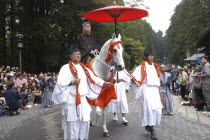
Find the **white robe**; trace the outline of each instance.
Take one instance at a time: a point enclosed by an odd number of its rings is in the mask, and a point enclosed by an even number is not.
[[[159,88],[160,84],[160,80],[157,75],[156,69],[155,69],[154,65],[149,65],[146,61],[145,65],[146,69],[146,76],[143,83],[140,87],[136,87],[135,85],[132,85],[132,88],[134,88],[134,91],[136,95],[136,99],[140,99],[141,103],[142,111],[140,114],[140,115],[142,118],[142,126],[146,126],[148,125],[150,126],[155,125],[159,125],[161,120],[162,110],[162,104],[160,98]],[[141,66],[138,66],[133,73],[133,75],[139,82],[141,79]]]
[[[63,104],[62,107],[62,114],[63,116],[62,127],[64,130],[64,140],[79,140],[88,139],[89,130],[90,112],[92,111],[90,106],[87,101],[86,97],[87,97],[92,100],[96,99],[98,96],[98,94],[96,94],[90,90],[89,86],[97,93],[100,93],[101,89],[101,88],[97,86],[92,84],[88,79],[89,85],[88,85],[87,81],[87,77],[83,69],[79,64],[75,65],[74,65],[77,70],[78,74],[78,78],[80,79],[79,90],[79,92],[81,96],[81,104],[77,106],[77,110],[76,107],[76,86],[74,85],[69,86],[70,82],[75,79],[75,78],[71,72],[69,66],[69,64],[65,64],[61,69],[59,73],[57,82],[52,96],[52,100],[57,104]],[[103,85],[104,81],[97,77],[88,69],[90,75],[95,82],[99,85]],[[78,112],[78,117],[77,115]]]
[[[109,105],[108,112],[115,113],[129,113],[128,107],[126,94],[126,90],[130,89],[129,88],[130,82],[130,77],[127,75],[125,70],[123,70],[118,72],[118,79],[123,79],[124,81],[125,82],[115,83],[115,85],[114,85],[117,96],[117,99],[112,99]],[[117,79],[117,72],[115,75],[115,79]]]

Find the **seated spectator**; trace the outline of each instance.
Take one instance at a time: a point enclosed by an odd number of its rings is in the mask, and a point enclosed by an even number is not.
[[[36,80],[36,82],[38,86],[39,82],[37,75],[35,73],[34,78],[35,82]]]
[[[23,91],[22,91],[26,96],[26,104],[28,105],[32,105],[33,103],[33,97],[31,92],[31,88],[30,88],[28,83],[25,83],[23,87]]]
[[[12,81],[13,81],[13,77],[10,75],[8,75],[7,74],[5,83],[6,85]]]
[[[15,68],[16,72],[19,72],[19,68],[17,67]]]
[[[6,105],[2,102],[4,101],[0,100],[0,116],[2,116],[6,114],[6,112],[5,114],[7,107],[6,109]]]
[[[16,78],[15,83],[16,85],[18,90],[20,91],[20,90],[23,86],[23,85],[25,82],[22,74],[20,73],[18,74],[17,75],[17,80]]]
[[[7,84],[8,88],[7,92],[6,90],[4,97],[5,95],[5,99],[10,112],[9,113],[10,116],[17,115],[19,114],[18,110],[21,106],[21,96],[18,91],[19,90],[14,89],[16,88],[14,82],[15,81],[11,81],[11,82]]]
[[[3,81],[4,80],[0,79],[0,101],[3,101],[1,102],[5,104],[6,102],[4,96],[4,88]]]
[[[34,106],[36,104],[41,104],[42,96],[42,95],[39,91],[35,82],[33,82],[31,87],[31,91],[33,96],[33,102]]]
[[[28,83],[24,83],[23,86],[20,91],[22,98],[22,109],[24,109],[24,110],[29,108],[25,106],[27,105],[27,104],[30,99],[28,101],[27,98],[28,100],[28,95],[31,93],[28,87]]]

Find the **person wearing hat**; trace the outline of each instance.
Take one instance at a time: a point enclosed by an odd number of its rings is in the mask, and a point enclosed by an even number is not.
[[[81,58],[81,54],[75,45],[70,45],[70,51],[69,56],[70,58],[69,63],[64,65],[60,70],[55,88],[52,96],[52,100],[57,104],[63,104],[62,109],[63,119],[62,123],[62,127],[64,130],[64,140],[76,140],[80,139],[81,140],[88,139],[90,122],[90,116],[91,108],[87,101],[87,97],[92,100],[96,99],[99,95],[102,86],[109,86],[113,85],[109,82],[106,82],[93,74],[93,72],[89,69],[82,63],[80,63]]]
[[[100,46],[97,42],[97,40],[95,36],[91,34],[91,24],[88,22],[84,22],[82,26],[83,32],[82,34],[78,35],[76,42],[76,45],[81,54],[81,61],[79,62],[83,62],[81,63],[86,64],[89,58],[89,57],[93,58],[95,52],[99,52],[100,48]]]
[[[13,115],[17,115],[19,114],[18,110],[21,106],[21,97],[22,99],[21,95],[20,95],[18,90],[16,90],[16,87],[14,81],[12,81],[7,84],[8,88],[4,95],[7,105],[9,108],[10,113],[8,113],[12,116]]]
[[[141,112],[142,118],[142,126],[144,126],[147,131],[151,133],[151,138],[153,139],[157,139],[156,133],[154,127],[155,125],[159,125],[161,120],[162,113],[162,109],[163,107],[161,98],[159,90],[160,84],[160,72],[157,64],[153,62],[154,58],[154,56],[150,48],[146,48],[144,54],[146,58],[146,60],[144,61],[134,70],[133,75],[136,79],[138,82],[135,84],[139,84],[139,87],[135,86],[136,85],[133,86],[135,90],[134,90],[136,94],[136,99],[140,99],[141,101],[141,106],[142,114]]]

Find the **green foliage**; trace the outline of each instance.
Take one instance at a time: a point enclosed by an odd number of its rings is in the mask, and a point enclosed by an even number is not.
[[[143,52],[144,52],[144,48],[141,42],[139,41],[141,40],[135,40],[132,38],[123,38],[124,49],[125,51],[124,56],[126,57],[124,57],[126,65],[126,66],[128,69],[132,69],[135,65],[139,65],[141,61],[142,61],[144,57]]]
[[[95,9],[111,5],[113,1],[89,0],[64,0],[64,3],[60,3],[60,0],[17,0],[14,9],[12,18],[12,13],[9,8],[14,0],[7,1],[5,0],[0,3],[2,7],[0,10],[1,21],[5,21],[0,24],[1,28],[0,33],[0,49],[4,50],[0,57],[3,58],[7,52],[7,58],[11,63],[11,56],[14,55],[14,61],[13,65],[18,66],[19,62],[18,56],[18,50],[16,46],[14,46],[14,42],[20,41],[24,41],[23,60],[23,67],[26,72],[54,71],[58,71],[62,65],[68,61],[68,46],[72,43],[74,43],[74,39],[77,35],[82,33],[81,26],[81,19],[82,14]],[[156,34],[145,20],[139,19],[139,20],[120,22],[117,23],[117,31],[121,33],[125,51],[124,54],[125,62],[128,69],[132,69],[133,65],[138,65],[144,58],[143,54],[145,47],[151,47],[155,51],[157,56],[161,56],[160,48],[163,47],[165,39],[159,34],[161,33]],[[101,46],[110,38],[114,32],[114,23],[96,22],[91,21],[92,27],[92,32],[97,38]],[[123,5],[123,1],[117,0],[117,5]],[[15,23],[14,24],[15,19],[20,19],[20,23]],[[14,54],[12,54],[11,48],[14,47]],[[13,64],[5,63],[9,66]],[[3,60],[1,64],[7,61],[0,59]],[[13,23],[13,27],[11,23]]]
[[[179,64],[182,60],[186,58],[186,50],[190,50],[191,54],[195,53],[197,51],[196,44],[207,30],[209,29],[210,25],[210,19],[209,15],[210,9],[210,4],[208,0],[199,0],[201,1],[195,0],[184,0],[176,7],[175,12],[171,19],[171,24],[168,30],[167,31],[167,36],[169,43],[170,46],[169,51],[169,59],[171,63]]]

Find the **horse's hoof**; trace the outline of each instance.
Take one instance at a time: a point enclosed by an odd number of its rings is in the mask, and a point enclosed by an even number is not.
[[[90,122],[90,126],[93,127],[97,126],[96,125],[95,126],[93,122]]]
[[[102,114],[102,112],[100,111],[96,111],[96,114],[99,116],[103,115]]]
[[[108,132],[104,132],[103,135],[105,137],[110,137],[109,133]]]

